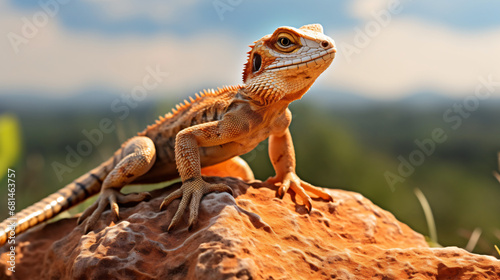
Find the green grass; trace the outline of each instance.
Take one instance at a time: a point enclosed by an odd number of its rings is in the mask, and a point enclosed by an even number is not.
[[[19,122],[17,118],[13,115],[9,114],[0,115],[0,179],[0,180],[6,175],[9,168],[13,168],[14,164],[16,163],[20,156],[21,138]]]
[[[421,205],[424,212],[425,217],[427,224],[429,232],[429,237],[428,244],[432,247],[441,247],[438,242],[438,240],[436,226],[434,218],[431,207],[430,206],[428,201],[423,193],[419,188],[414,188],[414,192]]]

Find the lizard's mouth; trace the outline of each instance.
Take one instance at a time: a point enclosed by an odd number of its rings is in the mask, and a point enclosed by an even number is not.
[[[331,48],[329,49],[320,51],[320,52],[290,61],[290,60],[283,62],[279,62],[271,64],[267,69],[274,71],[280,70],[283,68],[294,69],[303,67],[308,66],[314,66],[323,64],[330,61],[334,59],[336,52],[336,48]]]

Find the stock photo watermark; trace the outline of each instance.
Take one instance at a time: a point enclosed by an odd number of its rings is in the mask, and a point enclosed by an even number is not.
[[[362,50],[369,46],[373,39],[379,35],[385,27],[386,28],[391,22],[394,15],[400,14],[404,7],[400,0],[394,0],[388,2],[385,8],[380,10],[371,12],[371,20],[366,22],[363,28],[357,27],[354,28],[354,36],[350,44],[344,41],[339,43],[339,49],[346,59],[349,64],[353,55],[360,54]]]
[[[458,130],[463,124],[464,120],[470,117],[480,106],[481,101],[489,99],[494,92],[496,88],[500,88],[500,81],[495,81],[490,73],[487,78],[481,76],[477,78],[479,82],[476,86],[473,94],[467,96],[460,101],[455,103],[443,113],[442,118],[445,125],[433,129],[428,137],[423,139],[414,139],[415,148],[406,157],[400,154],[397,158],[399,163],[397,172],[385,171],[384,176],[388,185],[394,192],[396,183],[402,183],[415,172],[417,167],[421,166],[425,161],[429,157],[436,151],[438,145],[442,144],[448,140],[448,134],[445,129],[453,131]]]
[[[234,11],[236,7],[240,5],[243,1],[244,0],[214,0],[212,3],[215,10],[220,20],[223,21],[224,19],[224,15],[225,13]]]
[[[16,234],[17,218],[14,217],[16,213],[16,173],[14,169],[8,168],[7,173],[7,192],[8,190],[7,199],[7,206],[8,212],[10,217],[6,220],[10,222],[7,228],[8,235],[6,244],[10,245],[7,255],[8,257],[7,262],[8,266],[8,270],[14,273],[15,272],[16,258]]]
[[[38,35],[41,29],[45,28],[48,24],[51,18],[54,18],[59,12],[62,6],[67,4],[73,0],[41,0],[37,2],[40,8],[41,9],[31,15],[31,18],[25,17],[21,17],[22,26],[19,33],[13,32],[7,33],[7,37],[9,41],[14,52],[17,54],[20,52],[21,45],[25,45],[29,43],[29,41]]]
[[[103,118],[98,123],[97,127],[89,130],[84,129],[80,132],[85,137],[74,146],[67,145],[65,149],[67,153],[65,159],[64,163],[54,161],[51,165],[60,183],[63,181],[63,175],[71,172],[82,163],[84,157],[89,156],[95,148],[102,143],[106,134],[110,134],[116,130],[116,126],[111,118]],[[147,74],[143,77],[141,85],[135,86],[128,94],[124,94],[112,101],[110,105],[110,110],[117,115],[117,119],[124,120],[130,115],[131,110],[137,107],[141,101],[144,101],[148,95],[148,92],[157,88],[169,74],[160,70],[159,64],[154,68],[149,66],[145,68]]]

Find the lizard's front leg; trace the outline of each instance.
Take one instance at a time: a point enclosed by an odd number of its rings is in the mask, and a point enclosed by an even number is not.
[[[123,204],[131,202],[138,202],[142,201],[149,196],[149,193],[134,193],[125,195],[120,192],[121,188],[130,183],[138,177],[146,173],[151,168],[155,161],[156,157],[156,152],[154,144],[150,138],[142,136],[137,136],[126,142],[115,156],[118,162],[104,180],[101,189],[100,195],[96,201],[82,213],[78,220],[78,224],[85,222],[85,232],[89,231],[99,219],[103,211],[110,204],[114,221],[119,218],[119,208],[118,204]]]
[[[274,168],[276,172],[276,176],[269,179],[265,182],[278,186],[278,195],[282,198],[290,187],[295,193],[301,197],[308,211],[312,209],[311,199],[306,192],[306,190],[327,201],[333,201],[332,197],[327,193],[316,187],[300,179],[295,172],[296,161],[295,163],[295,154],[291,135],[288,128],[280,134],[272,134],[269,138],[269,155]]]
[[[160,207],[160,211],[164,209],[173,201],[178,198],[182,198],[179,206],[167,230],[169,230],[177,225],[180,221],[182,216],[188,205],[190,213],[188,224],[190,228],[196,223],[200,203],[203,195],[212,192],[228,192],[232,194],[232,189],[228,186],[224,184],[213,184],[205,182],[202,178],[201,171],[201,163],[199,151],[199,147],[211,147],[215,150],[219,149],[223,153],[236,153],[233,149],[237,149],[238,145],[234,145],[232,141],[241,136],[248,131],[248,126],[246,120],[228,115],[227,115],[220,121],[214,121],[186,128],[178,133],[176,137],[175,153],[177,168],[181,178],[182,184],[181,188],[175,191],[166,197]]]

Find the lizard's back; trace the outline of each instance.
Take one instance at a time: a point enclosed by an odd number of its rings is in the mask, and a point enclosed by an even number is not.
[[[237,109],[242,106],[249,106],[248,101],[239,91],[244,86],[228,86],[214,90],[206,90],[195,95],[195,99],[191,97],[178,105],[169,113],[157,120],[155,124],[149,126],[137,135],[141,136],[145,136],[153,140],[156,148],[156,160],[152,168],[145,174],[132,183],[155,183],[170,180],[179,177],[176,167],[175,154],[175,143],[176,135],[185,128],[209,122],[221,120],[226,113]],[[212,161],[211,164],[216,164],[232,156],[228,155],[219,159],[211,157]],[[199,151],[203,154],[205,148],[201,147]]]

